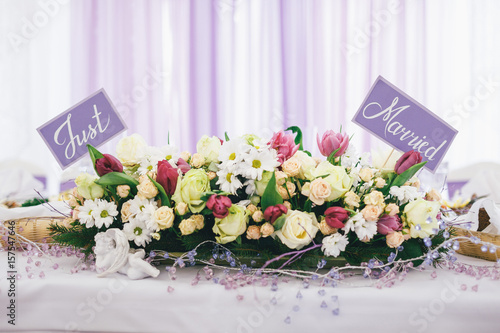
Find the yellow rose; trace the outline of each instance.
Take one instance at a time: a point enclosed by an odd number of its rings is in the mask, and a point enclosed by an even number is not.
[[[144,139],[138,134],[134,134],[124,138],[119,141],[116,148],[116,155],[119,160],[125,165],[132,165],[138,163],[139,155],[142,149],[146,147],[147,145]]]
[[[205,202],[200,199],[201,195],[205,192],[210,191],[210,184],[209,179],[205,171],[201,169],[192,169],[187,172],[177,184],[176,190],[172,197],[173,200],[177,203],[183,202],[187,204],[191,212],[196,213],[201,212],[205,207]]]
[[[433,234],[433,229],[438,229],[437,215],[440,208],[439,202],[433,201],[427,201],[419,197],[418,199],[408,203],[404,210],[403,218],[405,222],[405,226],[410,227],[410,234],[412,238],[424,238]],[[417,227],[418,224],[421,227]]]
[[[331,193],[328,198],[324,198],[327,202],[338,199],[342,196],[351,188],[353,180],[346,172],[344,168],[340,166],[335,166],[327,161],[322,161],[311,173],[311,180],[328,175],[328,176],[323,179],[330,184],[331,188]]]
[[[245,208],[241,206],[237,205],[232,205],[229,209],[229,215],[222,219],[215,218],[215,223],[213,227],[213,231],[217,236],[215,237],[217,242],[223,244],[231,242],[235,240],[238,236],[243,234],[246,230],[249,217]]]
[[[157,223],[160,230],[168,229],[168,228],[172,227],[174,220],[175,216],[174,212],[172,208],[166,206],[162,206],[155,211],[154,216],[155,222]]]
[[[211,138],[205,135],[198,141],[196,148],[198,153],[202,155],[205,159],[207,163],[216,162],[218,161],[219,151],[221,147],[221,143],[219,138],[215,136]]]
[[[87,173],[81,173],[75,180],[77,187],[78,194],[82,196],[83,198],[91,200],[98,198],[100,198],[104,195],[104,191],[103,187],[95,183],[98,178]]]
[[[307,213],[295,210],[287,213],[285,221],[282,228],[274,233],[285,245],[292,249],[296,249],[298,250],[309,244],[316,235],[319,229],[319,224],[314,213]]]

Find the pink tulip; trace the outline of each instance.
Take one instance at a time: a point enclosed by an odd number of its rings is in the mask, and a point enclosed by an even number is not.
[[[179,174],[176,168],[173,168],[167,160],[163,160],[158,162],[157,175],[156,180],[164,189],[167,195],[172,195],[175,191]]]
[[[331,153],[338,149],[334,156],[336,157],[340,156],[344,153],[347,148],[349,144],[349,138],[347,134],[336,133],[332,130],[328,130],[328,131],[324,133],[320,141],[319,134],[318,132],[317,137],[317,141],[319,149],[322,155],[329,157]]]
[[[103,154],[104,157],[96,160],[95,164],[98,175],[101,176],[111,172],[123,172],[123,166],[119,160],[113,156],[108,154]]]
[[[331,207],[325,210],[325,218],[326,222],[330,227],[339,229],[344,227],[344,222],[349,218],[349,214],[344,208],[334,206],[336,207]]]
[[[402,173],[414,165],[418,164],[418,163],[422,162],[422,158],[421,154],[417,151],[413,150],[410,150],[401,156],[396,163],[394,171],[398,174]]]
[[[228,209],[232,206],[232,202],[231,201],[227,196],[223,196],[215,194],[213,194],[208,200],[206,204],[207,208],[211,210],[212,210],[214,216],[221,219],[227,216],[229,213]]]
[[[293,134],[286,134],[282,131],[278,131],[280,132],[276,132],[268,143],[273,148],[277,150],[279,162],[281,164],[295,154],[299,148],[299,145],[296,145],[295,143]]]
[[[184,174],[188,172],[191,168],[190,166],[184,159],[180,158],[179,158],[177,162],[177,165],[180,170],[181,170],[182,174]]]
[[[384,215],[378,220],[377,225],[377,232],[383,235],[386,235],[395,231],[398,231],[402,229],[402,224],[401,224],[399,216],[396,215],[392,216],[388,215]]]

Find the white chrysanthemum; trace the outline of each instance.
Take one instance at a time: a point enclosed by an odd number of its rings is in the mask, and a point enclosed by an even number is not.
[[[136,215],[136,218],[138,218],[144,221],[146,225],[147,228],[153,231],[160,230],[157,220],[156,220],[154,215],[157,209],[156,201],[154,204],[150,203],[147,204],[141,212],[141,213]]]
[[[167,145],[158,149],[158,151],[159,155],[152,156],[152,160],[156,160],[156,163],[163,160],[167,160],[173,167],[177,167],[177,161],[180,156],[179,152],[177,147],[171,145]]]
[[[245,191],[245,193],[251,196],[256,192],[256,188],[255,181],[250,179],[244,182],[243,186],[246,186]]]
[[[238,189],[242,187],[242,182],[238,179],[236,171],[236,167],[228,168],[217,171],[218,178],[217,185],[220,185],[220,190],[234,194],[235,194]]]
[[[395,186],[392,186],[389,192],[392,196],[397,197],[400,202],[400,204],[404,204],[410,201],[412,201],[418,198],[419,197],[417,188],[412,186],[403,186],[399,187]]]
[[[339,256],[341,252],[345,250],[346,247],[349,242],[346,236],[339,233],[337,233],[324,237],[322,241],[323,245],[322,245],[321,249],[326,256],[331,256],[335,257]]]
[[[243,154],[247,152],[252,147],[245,142],[245,141],[239,138],[224,142],[219,151],[219,156],[218,158],[221,163],[219,166],[220,169],[224,169],[231,168],[240,163],[243,157]]]
[[[255,180],[261,180],[263,171],[274,171],[275,167],[279,167],[279,162],[277,158],[277,153],[275,149],[269,149],[269,148],[258,150],[256,148],[252,148],[248,153],[244,154],[243,161],[240,170],[241,174],[247,178]]]
[[[342,229],[346,234],[351,231],[354,231],[355,227],[355,222],[359,220],[363,220],[364,221],[363,215],[361,213],[357,212],[357,213],[348,219],[344,225],[344,226]]]
[[[138,155],[138,159],[139,163],[138,173],[142,175],[151,172],[155,172],[157,169],[157,161],[164,158],[160,157],[163,155],[159,147],[146,146],[141,149]]]
[[[345,168],[353,168],[358,163],[360,158],[358,154],[354,145],[350,144],[345,151],[341,158],[341,166]]]
[[[129,222],[124,225],[123,231],[126,235],[130,241],[134,241],[137,246],[145,247],[145,245],[151,241],[153,231],[149,230],[141,219],[135,218],[131,218]]]
[[[373,238],[373,237],[377,232],[377,222],[375,221],[366,221],[362,216],[362,214],[358,214],[356,215],[361,215],[361,218],[357,218],[354,222],[354,231],[359,239],[365,242],[368,241]]]
[[[134,216],[138,214],[139,214],[144,210],[147,205],[152,204],[156,205],[156,204],[155,200],[142,198],[136,195],[134,198],[128,201],[130,203],[130,207],[129,209],[133,217]]]
[[[96,208],[92,211],[92,215],[95,221],[95,226],[100,228],[104,225],[107,228],[112,224],[113,220],[118,214],[117,207],[115,203],[100,199],[96,199]]]
[[[97,203],[93,200],[85,200],[83,206],[80,206],[79,209],[78,219],[81,224],[85,224],[87,228],[89,228],[95,225],[95,220],[93,215],[93,211],[97,208]]]

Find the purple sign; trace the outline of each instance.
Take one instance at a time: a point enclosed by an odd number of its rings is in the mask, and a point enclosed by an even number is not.
[[[101,89],[82,101],[38,128],[37,130],[44,140],[62,168],[65,169],[82,157],[88,152],[87,144],[97,147],[103,144],[125,130],[126,126],[117,112],[105,91]]]
[[[427,161],[425,167],[434,173],[450,146],[456,135],[457,131],[429,110],[380,76],[379,76],[353,119],[354,122],[363,127],[393,147],[404,152],[415,150],[421,153],[424,161]]]

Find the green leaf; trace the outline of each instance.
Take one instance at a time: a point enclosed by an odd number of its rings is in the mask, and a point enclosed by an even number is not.
[[[225,139],[226,141],[230,141],[229,137],[227,133],[228,132],[223,133],[225,134]]]
[[[386,185],[382,188],[381,192],[385,195],[383,196],[387,196],[390,190],[392,182],[393,182],[397,175],[393,172],[388,175],[388,179],[386,181]]]
[[[327,161],[331,163],[333,165],[335,165],[335,155],[341,148],[340,146],[339,148],[335,150],[331,153],[327,159]]]
[[[309,198],[304,204],[304,211],[309,213],[310,211],[311,213],[312,207],[312,202]]]
[[[95,148],[92,145],[88,144],[87,143],[87,147],[89,152],[90,157],[92,161],[93,166],[96,173],[97,174],[96,164],[96,160],[104,157],[102,153],[101,153]]]
[[[285,222],[286,218],[286,217],[284,214],[274,221],[276,222],[273,223],[274,229],[275,231],[280,230],[283,226]]]
[[[299,146],[299,150],[303,150],[302,137],[303,137],[301,129],[297,126],[291,126],[287,128],[286,131],[290,130],[294,133],[296,134],[295,140],[295,144],[298,144]]]
[[[275,173],[273,171],[273,174],[270,179],[262,196],[261,204],[262,208],[262,211],[265,211],[268,207],[283,203],[283,200],[281,196],[277,190]]]
[[[161,205],[164,206],[171,207],[171,204],[167,194],[166,193],[162,185],[157,182],[154,180],[148,175],[148,177],[157,188],[158,188],[160,200],[161,200]]]
[[[420,170],[427,162],[428,161],[425,161],[414,165],[396,177],[392,183],[391,186],[401,186],[414,176],[416,172]]]
[[[421,257],[424,253],[422,249],[421,245],[417,239],[413,238],[405,242],[404,241],[403,247],[404,245],[404,250],[400,252],[399,253],[397,259],[409,260]],[[424,260],[420,259],[418,260],[413,260],[413,263],[415,267],[419,266],[423,261]]]
[[[235,239],[235,242],[239,245],[241,245],[242,244],[241,235],[239,236]]]
[[[210,197],[214,194],[216,194],[215,192],[211,191],[209,192],[205,192],[201,195],[200,200],[203,200],[201,201],[207,202]]]
[[[118,172],[111,172],[102,176],[94,182],[102,186],[128,185],[132,188],[136,189],[136,187],[139,183],[137,180],[130,176],[126,174]]]

